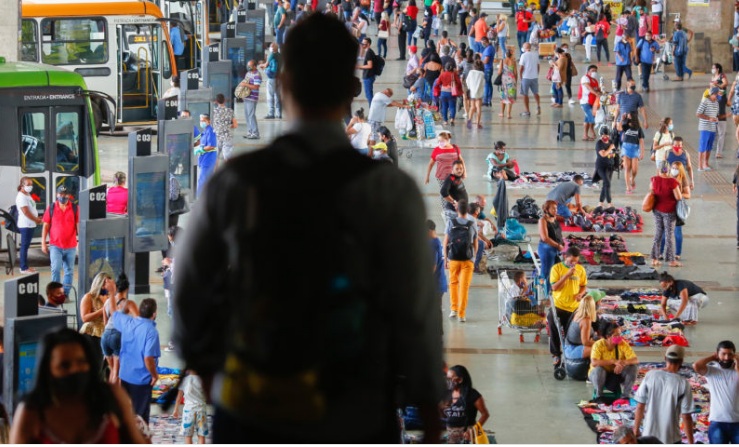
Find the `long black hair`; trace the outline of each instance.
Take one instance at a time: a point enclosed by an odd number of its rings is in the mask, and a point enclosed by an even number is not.
[[[456,365],[449,368],[449,370],[453,371],[457,377],[459,377],[462,381],[460,385],[460,396],[466,400],[470,393],[473,387],[471,376],[467,368],[461,365]],[[450,391],[449,399],[451,402],[451,389]]]
[[[97,427],[102,422],[103,416],[112,412],[119,413],[113,394],[109,386],[101,380],[98,369],[96,369],[92,347],[85,337],[73,330],[65,328],[45,333],[41,339],[38,350],[38,362],[36,366],[36,376],[33,388],[24,398],[24,402],[28,408],[40,413],[53,404],[55,392],[52,385],[51,366],[51,359],[52,353],[57,346],[68,344],[77,344],[81,346],[90,366],[88,373],[87,385],[82,394],[82,398],[87,408],[91,427]]]

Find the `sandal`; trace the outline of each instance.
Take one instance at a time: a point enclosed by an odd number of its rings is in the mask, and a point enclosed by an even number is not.
[[[654,260],[654,258],[651,263],[651,264],[653,267],[657,267],[662,265],[662,262],[658,260]]]
[[[682,267],[682,264],[680,262],[674,261],[670,263],[669,262],[669,267],[673,267],[677,268]]]

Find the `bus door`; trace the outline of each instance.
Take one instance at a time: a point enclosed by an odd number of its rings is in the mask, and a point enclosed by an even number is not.
[[[55,200],[57,187],[64,185],[68,192],[74,196],[74,202],[78,202],[80,187],[80,157],[82,140],[80,132],[83,121],[83,107],[63,106],[58,107],[20,108],[21,156],[21,175],[31,177],[33,184],[33,196],[40,214]],[[40,236],[40,227],[38,227],[35,236]]]
[[[161,88],[161,26],[157,24],[151,24],[133,25],[117,25],[117,33],[118,45],[121,50],[119,54],[120,74],[119,88],[123,122],[151,121],[156,119],[156,106]]]

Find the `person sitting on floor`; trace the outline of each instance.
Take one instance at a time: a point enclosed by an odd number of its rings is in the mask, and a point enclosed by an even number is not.
[[[508,153],[506,153],[506,144],[502,141],[497,141],[494,146],[494,152],[490,153],[486,158],[489,167],[488,174],[492,180],[499,178],[512,181],[516,180],[518,176],[513,169],[516,163],[515,159],[511,159]]]
[[[621,397],[628,400],[631,396],[638,369],[638,358],[632,349],[622,336],[620,327],[612,322],[605,322],[602,326],[600,332],[603,338],[595,342],[591,349],[591,365],[588,377],[594,388],[595,392],[594,400],[598,402],[603,400],[604,394],[604,388],[614,392],[620,391],[623,386]]]
[[[698,323],[698,310],[704,308],[708,303],[709,299],[704,290],[692,282],[687,280],[677,280],[665,271],[660,276],[659,280],[663,293],[661,304],[660,314],[664,319],[668,319],[667,306],[677,309],[673,318],[682,320],[682,324],[687,325],[693,325]]]
[[[662,444],[662,442],[657,438],[653,436],[641,436],[637,438],[633,431],[630,427],[622,426],[616,428],[614,432],[612,440],[614,444]]]
[[[580,302],[578,308],[573,315],[565,337],[565,354],[568,359],[573,359],[590,358],[591,349],[595,341],[595,332],[593,329],[593,323],[597,323],[597,313],[595,301],[592,296],[586,295]]]
[[[580,197],[581,188],[584,183],[583,175],[575,174],[570,182],[564,182],[559,184],[547,194],[547,200],[554,200],[557,204],[557,215],[566,219],[572,216],[572,213],[568,205],[574,197],[576,210],[578,212],[583,213],[582,203]]]

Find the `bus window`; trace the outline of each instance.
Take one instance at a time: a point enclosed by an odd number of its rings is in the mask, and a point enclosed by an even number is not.
[[[21,61],[38,62],[38,51],[37,28],[37,24],[35,20],[31,19],[23,19],[21,27],[22,40],[21,49]]]
[[[66,111],[56,113],[56,172],[72,174],[77,174],[79,170],[79,155],[80,117],[78,112]]]
[[[45,161],[46,133],[46,115],[41,112],[27,112],[22,114],[21,155],[21,169],[23,173],[40,173],[46,171]]]
[[[42,62],[54,65],[70,65],[101,64],[108,61],[108,52],[105,20],[101,18],[81,18],[79,19],[43,19],[42,24]]]
[[[149,66],[150,69],[155,71],[159,70],[159,36],[162,28],[158,25],[125,25],[123,28],[126,44],[131,55],[140,66]]]

